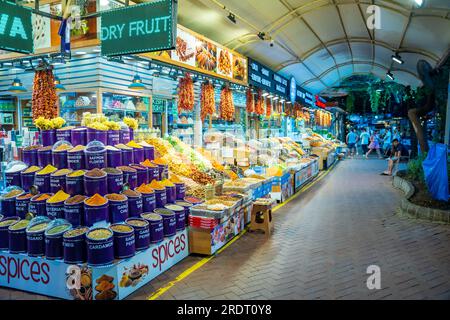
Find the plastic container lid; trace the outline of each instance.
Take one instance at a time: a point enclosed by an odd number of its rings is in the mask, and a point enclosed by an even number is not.
[[[160,221],[162,219],[161,215],[160,215],[156,213],[145,213],[141,214],[141,217],[147,220],[154,221]]]
[[[97,140],[94,140],[87,144],[86,149],[85,147],[85,151],[86,153],[93,152],[101,152],[106,150],[105,145],[101,142]]]
[[[51,221],[47,216],[38,216],[32,219],[31,220],[28,226],[26,231],[29,232],[33,233],[34,232],[38,232],[42,231],[41,229],[35,230],[29,230],[33,227],[42,224],[46,224],[45,228],[43,229],[47,229],[46,228]]]
[[[57,148],[58,148],[63,145],[67,145],[69,147],[65,150],[59,150],[61,151],[65,151],[69,150],[73,148],[73,145],[69,142],[65,140],[59,140],[54,144],[52,148],[52,152],[58,152]]]
[[[5,173],[12,173],[19,172],[27,168],[28,166],[24,162],[20,161],[11,161],[11,162],[7,164],[5,169]]]
[[[45,232],[46,237],[47,236],[54,236],[59,235],[69,230],[72,226],[67,220],[63,219],[56,219],[49,223],[49,224]]]

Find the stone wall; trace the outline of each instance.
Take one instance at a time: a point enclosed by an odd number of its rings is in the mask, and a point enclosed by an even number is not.
[[[414,195],[415,189],[413,185],[408,181],[396,175],[395,175],[393,179],[393,185],[404,192],[405,198],[401,200],[400,207],[400,215],[405,216],[412,218],[442,223],[450,224],[450,211],[445,211],[443,210],[424,207],[417,205],[408,200]]]

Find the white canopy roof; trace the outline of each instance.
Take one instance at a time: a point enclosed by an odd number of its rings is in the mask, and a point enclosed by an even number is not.
[[[397,82],[414,87],[421,85],[416,73],[416,64],[419,59],[424,59],[434,66],[438,65],[448,54],[450,46],[450,0],[424,0],[423,8],[418,8],[414,0],[379,1],[359,0],[180,0],[179,5],[179,23],[244,54],[264,64],[287,77],[294,76],[299,84],[314,93],[319,93],[330,87],[338,84],[343,79],[354,74],[372,74],[384,80],[387,71],[391,70]],[[381,28],[372,30],[367,26],[366,22],[371,14],[367,9],[372,3],[379,7]],[[399,53],[405,62],[401,65],[393,62],[391,57],[395,52]],[[236,16],[237,23],[233,24],[227,17],[230,11]],[[259,31],[265,33],[265,40],[261,40],[258,36]],[[273,39],[273,48],[269,45]]]

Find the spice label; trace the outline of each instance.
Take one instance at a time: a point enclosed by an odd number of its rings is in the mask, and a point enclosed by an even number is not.
[[[64,207],[53,207],[47,206],[47,216],[53,220],[54,219],[60,218],[64,218]]]
[[[28,201],[16,201],[16,211],[23,212],[27,212],[28,210],[28,209],[30,202]]]
[[[86,158],[88,165],[89,166],[94,166],[105,167],[106,160],[105,153],[100,153],[102,154],[95,154],[87,155]]]

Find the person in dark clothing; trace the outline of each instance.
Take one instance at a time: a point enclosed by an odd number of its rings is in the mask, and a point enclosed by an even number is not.
[[[382,175],[386,175],[391,176],[394,165],[394,163],[398,163],[402,155],[405,151],[405,150],[404,146],[400,143],[399,143],[398,139],[394,139],[392,142],[391,150],[391,154],[389,158],[387,159],[388,161],[388,166],[387,170],[382,173]]]

